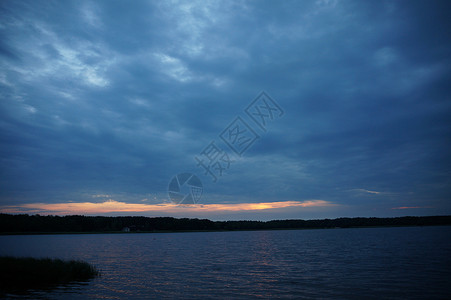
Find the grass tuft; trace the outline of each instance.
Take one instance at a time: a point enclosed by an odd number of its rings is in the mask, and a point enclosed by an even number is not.
[[[23,292],[30,289],[46,289],[54,287],[58,285],[78,281],[86,281],[100,275],[96,268],[86,262],[74,260],[67,261],[59,259],[43,258],[39,259],[26,257],[22,258],[9,256],[0,257],[0,294],[8,293]]]

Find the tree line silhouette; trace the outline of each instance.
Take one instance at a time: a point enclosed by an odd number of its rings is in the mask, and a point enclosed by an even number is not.
[[[7,214],[0,214],[0,233],[49,233],[90,232],[117,232],[121,231],[142,232],[175,231],[219,231],[244,230],[302,229],[329,228],[372,227],[397,226],[418,226],[451,225],[451,216],[402,217],[386,218],[362,218],[364,217],[309,220],[294,219],[288,220],[256,221],[213,221],[206,219],[197,219],[165,217],[143,217],[119,216],[115,217],[74,215],[66,216],[48,216],[21,214],[17,215]]]

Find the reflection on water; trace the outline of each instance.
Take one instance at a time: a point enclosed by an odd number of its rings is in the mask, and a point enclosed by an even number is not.
[[[451,254],[451,227],[412,227],[408,228],[377,228],[355,229],[274,231],[140,234],[47,235],[35,236],[0,236],[0,255],[10,254],[19,256],[56,257],[66,259],[82,259],[94,264],[103,275],[87,283],[64,286],[50,292],[35,292],[32,296],[54,299],[73,299],[174,298],[192,299],[205,298],[357,298],[449,298]]]

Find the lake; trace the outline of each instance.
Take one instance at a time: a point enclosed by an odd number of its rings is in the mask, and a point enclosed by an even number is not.
[[[46,257],[84,260],[96,266],[103,275],[86,283],[72,284],[47,292],[33,292],[31,298],[60,299],[134,299],[153,298],[198,299],[252,299],[256,298],[347,299],[451,299],[451,226],[427,227],[365,228],[342,229],[216,232],[166,233],[87,234],[0,236],[0,255]]]

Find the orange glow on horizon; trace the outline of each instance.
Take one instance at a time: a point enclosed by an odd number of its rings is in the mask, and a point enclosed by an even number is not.
[[[402,209],[410,209],[425,208],[434,208],[430,206],[414,206],[412,207],[395,207],[390,209],[394,209],[398,210]]]
[[[77,203],[73,202],[63,203],[39,203],[25,204],[14,206],[5,206],[0,208],[0,212],[5,213],[20,213],[68,215],[71,214],[99,214],[123,212],[154,212],[179,213],[184,211],[193,212],[231,212],[268,210],[291,207],[324,207],[337,206],[337,204],[322,200],[292,201],[271,202],[251,203],[219,204],[205,204],[183,205],[178,205],[170,203],[154,204],[142,204],[121,202],[110,199],[108,201],[96,203],[90,202],[83,202]]]

